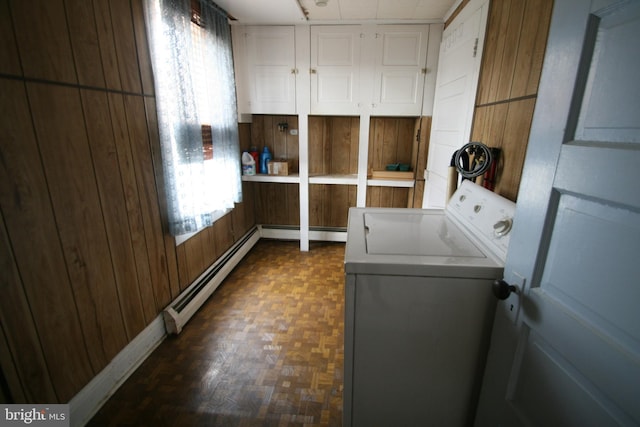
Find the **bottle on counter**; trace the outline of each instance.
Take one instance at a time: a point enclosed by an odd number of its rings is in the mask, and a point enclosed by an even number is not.
[[[259,157],[259,152],[257,148],[258,147],[251,147],[249,151],[249,153],[253,158],[255,162],[256,168],[256,172],[258,172],[260,162]]]
[[[256,163],[253,157],[250,153],[246,151],[242,153],[241,161],[242,159],[242,174],[245,175],[255,175],[256,173]]]
[[[271,161],[272,157],[271,153],[266,145],[260,155],[260,164],[259,173],[263,174],[267,174],[268,172],[268,163]]]

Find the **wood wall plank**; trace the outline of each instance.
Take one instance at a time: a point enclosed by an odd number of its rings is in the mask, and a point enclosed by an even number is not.
[[[251,183],[243,182],[242,186],[243,200],[241,203],[236,203],[232,213],[234,236],[236,241],[249,231],[256,223],[255,220],[253,186]]]
[[[149,145],[151,154],[151,163],[145,166],[152,167],[155,175],[155,180],[157,196],[156,200],[161,224],[161,228],[155,231],[161,233],[164,244],[167,277],[168,276],[171,298],[174,299],[179,295],[179,285],[175,251],[175,238],[169,233],[168,204],[164,176],[157,113],[155,98],[144,96],[144,105],[146,116],[146,123],[149,141]]]
[[[320,117],[316,116],[309,116],[308,121],[308,152],[309,174],[312,175],[325,174],[324,159],[325,156],[324,151],[325,147],[324,142],[327,122]]]
[[[186,248],[185,244],[182,244],[176,247],[176,254],[178,270],[179,282],[179,292],[183,291],[189,285],[191,280],[189,272],[189,261],[187,257]]]
[[[194,236],[183,243],[187,262],[187,282],[180,285],[188,286],[206,268],[204,256],[202,249],[202,243],[206,236],[208,236],[208,230],[204,229]]]
[[[261,224],[278,225],[299,225],[299,189],[298,184],[266,183],[251,183],[253,187],[255,210],[255,223]]]
[[[526,150],[535,103],[535,99],[531,98],[504,104],[499,104],[476,108],[477,120],[472,132],[472,140],[486,141],[487,145],[502,149],[498,165],[495,192],[511,200],[516,201]]]
[[[164,309],[172,299],[169,271],[161,218],[153,159],[147,125],[147,114],[143,98],[138,96],[124,96],[124,102],[128,126],[129,138],[132,148],[133,159],[136,166],[136,179],[145,235],[145,239],[149,256],[149,263],[151,275],[151,282],[153,286],[157,311]]]
[[[20,57],[25,77],[71,83],[77,83],[77,78],[67,24],[63,0],[37,0],[32,1],[16,1],[9,3],[13,20]]]
[[[127,221],[129,237],[132,247],[136,270],[138,289],[141,296],[145,325],[150,323],[156,316],[157,312],[151,277],[149,258],[145,237],[144,224],[141,208],[136,176],[135,166],[129,134],[123,95],[112,93],[108,95],[111,124],[118,161],[118,168],[123,188],[124,198],[124,206],[127,211]]]
[[[0,79],[0,121],[3,132],[3,142],[0,146],[0,205],[11,244],[11,248],[38,333],[43,352],[59,402],[65,402],[90,380],[94,372],[89,362],[83,334],[56,224],[46,179],[41,164],[41,158],[34,132],[24,83],[12,80]],[[22,376],[26,389],[40,387],[37,380],[32,384],[27,370]],[[29,318],[20,319],[28,324]]]
[[[520,47],[519,43],[521,39],[520,34],[524,13],[524,2],[519,0],[515,1],[511,1],[511,5],[506,25],[506,30],[502,34],[504,41],[498,77],[498,84],[496,92],[496,100],[502,100],[512,98],[511,94],[512,84],[516,76],[514,75],[517,53]],[[506,37],[504,35],[511,35]]]
[[[368,170],[384,170],[388,164],[399,163],[411,165],[415,163],[412,156],[415,143],[415,139],[416,119],[412,118],[376,117],[371,119],[371,125],[369,145],[369,149]]]
[[[12,75],[22,75],[22,68],[20,63],[14,29],[9,6],[9,0],[0,0],[0,73]]]
[[[478,91],[476,103],[481,105],[493,102],[497,99],[497,94],[500,75],[500,70],[504,48],[505,41],[505,36],[508,26],[508,19],[511,2],[509,0],[501,2],[492,2],[490,5],[481,69],[478,85]]]
[[[530,39],[535,27],[535,40],[530,51],[527,51],[528,60],[520,60],[525,63],[522,68],[528,67],[528,73],[527,86],[523,90],[523,94],[528,95],[537,94],[546,48],[553,6],[553,0],[529,0],[527,4],[527,8],[525,12],[527,27],[523,29],[523,33],[529,35]],[[536,22],[537,26],[531,25]]]
[[[143,7],[145,0],[131,0],[131,6],[134,29],[135,34],[136,48],[139,66],[139,71],[142,84],[142,93],[146,95],[155,95],[153,73],[147,36]]]
[[[83,2],[67,2],[65,6],[70,38],[75,66],[79,84],[94,87],[105,87],[105,80],[102,66],[99,43],[96,27],[95,16],[93,5],[91,1],[85,1]]]
[[[0,209],[0,277],[0,333],[0,356],[3,368],[11,366],[11,369],[3,369],[14,393],[15,402],[35,401],[46,402],[54,402],[58,401],[40,343],[37,328],[30,311],[29,303],[23,289],[19,271],[13,256],[9,239]],[[10,354],[20,354],[19,358],[12,358]]]
[[[120,79],[120,72],[118,66],[118,61],[110,8],[110,0],[93,0],[96,26],[96,31],[98,39],[101,62],[105,79],[106,87],[115,90],[122,90],[122,85]]]
[[[422,208],[423,199],[425,184],[425,180],[421,179],[417,179],[414,185],[414,189],[409,189],[409,198],[407,208]]]
[[[106,228],[120,304],[123,311],[123,319],[129,342],[142,331],[146,325],[135,260],[128,219],[127,202],[123,191],[124,185],[122,178],[111,118],[108,96],[106,92],[83,90],[81,95],[89,142]]]
[[[98,194],[87,137],[79,91],[71,88],[30,83],[27,87],[35,128],[67,267],[72,283],[90,360],[95,372],[100,371],[127,343],[122,313],[120,308],[101,206]]]
[[[215,239],[215,245],[217,254],[216,258],[220,256],[225,252],[232,246],[234,242],[231,215],[227,214],[214,223],[213,228]]]
[[[349,207],[356,207],[356,186],[350,185],[335,185],[313,184],[309,186],[309,223],[311,227],[336,227],[345,228],[347,225],[348,213]]]
[[[359,126],[359,117],[309,116],[309,174],[314,175],[343,174],[357,174]]]
[[[109,2],[112,19],[113,31],[114,36],[121,82],[123,91],[138,94],[142,93],[142,87],[133,20],[130,0],[110,0]]]
[[[367,189],[367,196],[366,207],[373,207],[396,208],[404,208],[409,207],[410,203],[412,203],[409,198],[410,192],[409,188],[368,186]]]

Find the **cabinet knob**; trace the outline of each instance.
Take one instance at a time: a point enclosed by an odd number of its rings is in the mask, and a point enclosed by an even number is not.
[[[313,74],[317,74],[317,70],[315,69],[310,69],[310,73]]]

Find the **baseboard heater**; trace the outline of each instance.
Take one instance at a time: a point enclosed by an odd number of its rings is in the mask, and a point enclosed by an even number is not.
[[[260,230],[255,226],[228,250],[184,291],[172,302],[170,306],[163,311],[163,317],[167,333],[174,334],[179,334],[184,326],[241,260],[258,241],[260,238]]]
[[[260,225],[261,237],[266,238],[292,240],[300,240],[300,227],[296,226],[278,225]],[[344,242],[346,241],[346,227],[309,227],[308,235],[310,240]]]

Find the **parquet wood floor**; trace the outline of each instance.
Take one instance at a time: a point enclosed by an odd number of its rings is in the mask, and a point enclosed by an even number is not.
[[[168,337],[106,403],[90,422],[89,426],[340,426],[342,415],[343,365],[344,243],[312,243],[310,252],[300,252],[298,242],[267,241],[261,240],[252,250],[191,320],[180,335]]]

